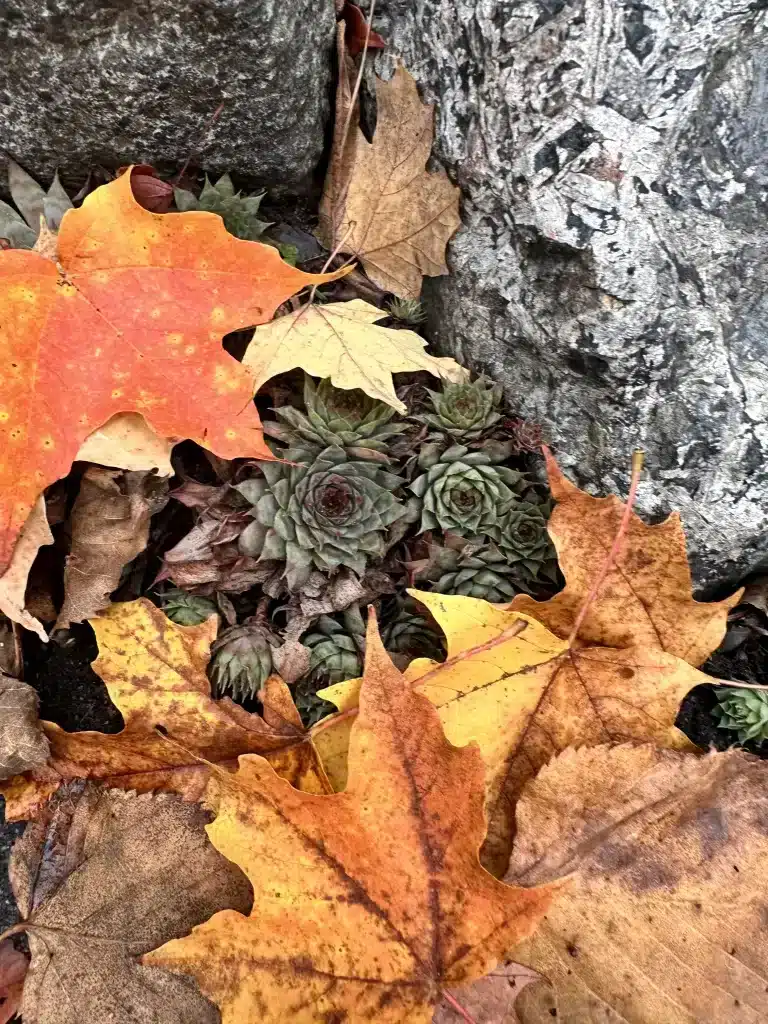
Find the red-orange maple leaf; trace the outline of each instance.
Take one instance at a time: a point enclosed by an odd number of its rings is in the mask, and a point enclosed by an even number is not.
[[[129,172],[89,195],[81,208],[65,214],[58,238],[58,263],[35,251],[0,251],[0,356],[3,370],[0,382],[0,573],[7,567],[19,531],[42,489],[67,473],[83,439],[117,412],[138,411],[161,436],[193,439],[222,457],[272,457],[264,442],[255,406],[251,373],[222,349],[221,339],[227,332],[269,321],[278,305],[302,288],[339,275],[309,275],[284,263],[274,248],[230,236],[218,215],[201,212],[159,215],[142,208],[133,197]]]

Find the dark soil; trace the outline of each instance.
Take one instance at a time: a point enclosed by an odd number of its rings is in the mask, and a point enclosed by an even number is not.
[[[747,605],[736,607],[729,620],[729,628],[722,645],[702,667],[702,671],[712,676],[735,683],[768,684],[768,638],[763,631],[768,629],[768,617]],[[711,713],[717,704],[716,687],[704,685],[695,688],[686,697],[682,703],[676,724],[694,742],[703,749],[723,750],[739,745],[737,735],[733,731],[719,728],[717,718]],[[763,758],[768,758],[768,742],[744,744],[744,749]]]

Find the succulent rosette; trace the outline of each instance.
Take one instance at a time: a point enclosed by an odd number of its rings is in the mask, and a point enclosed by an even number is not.
[[[272,672],[272,648],[280,645],[280,640],[265,623],[259,622],[254,617],[224,630],[212,645],[208,673],[216,694],[230,693],[237,699],[254,697]]]
[[[370,559],[382,558],[387,548],[387,531],[405,512],[405,507],[396,495],[402,483],[401,477],[387,471],[380,463],[352,457],[340,446],[332,445],[320,450],[310,447],[289,449],[281,453],[286,461],[259,463],[263,476],[242,482],[236,487],[253,506],[254,522],[248,525],[239,538],[240,551],[252,557],[285,562],[285,578],[289,589],[300,588],[309,578],[314,567],[328,574],[345,565],[362,576]]]
[[[472,383],[445,383],[441,392],[428,391],[434,411],[421,414],[413,418],[438,431],[447,434],[456,440],[464,441],[477,439],[501,419],[501,414],[498,410],[502,395],[502,388],[481,378]]]
[[[491,456],[482,450],[472,451],[465,446],[455,445],[440,453],[437,446],[426,446],[419,459],[419,466],[428,469],[409,486],[420,502],[421,519],[420,532],[439,528],[470,537],[481,535],[499,541],[504,519],[517,502],[520,495],[528,486],[527,478],[519,471],[494,464]]]
[[[306,443],[322,446],[354,447],[379,452],[385,452],[390,440],[403,432],[403,423],[391,423],[396,411],[384,403],[372,399],[359,389],[343,390],[333,387],[327,378],[317,385],[306,375],[304,387],[304,412],[292,406],[281,406],[274,411],[281,423],[265,425],[265,432],[287,444],[300,446]]]
[[[768,692],[738,687],[717,688],[718,705],[713,712],[719,719],[718,728],[736,731],[740,744],[752,741],[758,742],[768,739]]]

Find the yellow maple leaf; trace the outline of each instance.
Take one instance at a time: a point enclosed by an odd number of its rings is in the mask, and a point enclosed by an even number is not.
[[[549,1024],[553,1021],[621,1021],[631,1024],[746,1024],[768,1020],[768,989],[765,978],[768,947],[764,891],[768,882],[768,845],[765,840],[768,766],[742,751],[696,755],[627,745],[566,751],[525,787],[518,805],[518,829],[507,881],[518,884],[540,884],[569,873],[574,881],[555,903],[535,935],[515,951],[515,957],[547,977],[526,987],[513,1008],[521,1024]]]
[[[696,685],[710,681],[709,677],[665,651],[638,646],[622,650],[595,647],[571,648],[534,619],[513,610],[474,598],[413,591],[409,593],[427,607],[447,637],[447,659],[444,664],[420,658],[407,667],[404,677],[435,704],[449,740],[457,745],[477,741],[485,761],[489,826],[484,861],[494,870],[505,870],[511,845],[514,803],[523,785],[553,756],[569,746],[630,740],[679,749],[696,749],[674,724],[681,698]],[[334,787],[342,790],[352,714],[326,719],[313,729],[314,743]],[[357,706],[361,681],[351,680],[320,691],[320,695],[348,713]],[[525,627],[516,635],[510,636],[517,625]]]
[[[621,648],[637,644],[663,649],[699,667],[719,645],[725,633],[728,611],[739,601],[742,590],[719,602],[700,602],[693,599],[691,574],[687,558],[685,537],[679,515],[675,512],[661,524],[649,526],[633,513],[618,556],[592,603],[579,630],[580,642]],[[547,602],[539,602],[526,595],[516,595],[510,607],[538,618],[560,637],[568,637],[577,615],[613,544],[625,506],[615,495],[599,499],[580,490],[565,477],[550,453],[546,453],[551,493],[557,504],[547,524],[567,586]]]
[[[213,700],[205,670],[218,626],[215,614],[199,626],[178,626],[145,598],[112,606],[90,622],[98,640],[99,656],[92,666],[104,681],[112,701],[122,713],[126,727],[116,735],[90,731],[69,733],[51,722],[42,723],[51,748],[47,766],[10,779],[0,786],[9,820],[33,817],[48,797],[65,782],[83,777],[137,792],[171,790],[193,800],[202,797],[210,771],[202,760],[234,767],[238,755],[255,751],[269,756],[278,771],[293,784],[314,792],[328,792],[330,787],[284,682],[274,675],[264,687],[264,717],[250,713],[227,698]],[[173,743],[160,734],[156,727],[162,727]]]
[[[360,299],[347,302],[306,306],[295,312],[257,328],[242,362],[255,375],[256,389],[278,374],[300,367],[313,376],[330,379],[335,387],[346,390],[360,389],[372,398],[386,403],[405,414],[407,408],[396,396],[391,373],[421,370],[454,382],[468,379],[468,372],[451,358],[432,356],[425,352],[426,341],[414,332],[375,326],[385,315],[382,310]]]
[[[405,682],[384,651],[373,620],[369,628],[361,711],[352,733],[348,792],[319,798],[293,790],[260,757],[244,756],[236,776],[214,775],[208,794],[218,817],[207,829],[213,845],[245,871],[254,887],[254,905],[249,918],[231,910],[219,913],[187,935],[143,957],[143,963],[194,975],[203,992],[220,1006],[223,1024],[305,1024],[330,1020],[427,1023],[444,987],[468,983],[485,974],[524,937],[533,931],[560,886],[525,889],[506,887],[481,868],[477,855],[484,831],[482,758],[475,747],[456,748],[446,741],[435,710]]]
[[[343,137],[343,133],[336,134],[321,211],[320,228],[326,246],[356,255],[370,278],[383,289],[405,298],[419,298],[423,275],[434,276],[449,273],[445,261],[445,245],[461,224],[458,211],[460,192],[451,182],[443,169],[426,172],[434,135],[434,106],[421,103],[413,77],[400,65],[390,81],[376,80],[377,124],[371,144],[357,125]]]

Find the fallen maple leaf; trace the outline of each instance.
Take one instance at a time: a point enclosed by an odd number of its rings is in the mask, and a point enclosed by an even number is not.
[[[541,975],[529,968],[515,962],[498,966],[491,974],[466,987],[451,991],[450,995],[454,997],[462,1010],[469,1014],[474,1024],[520,1024],[513,1008],[517,996],[531,982],[541,980]],[[434,1014],[433,1024],[458,1024],[466,1018],[444,998]]]
[[[307,306],[256,329],[242,363],[254,373],[257,388],[276,375],[299,366],[314,377],[329,378],[335,387],[348,390],[360,389],[372,398],[386,403],[403,413],[407,410],[395,392],[391,373],[423,370],[453,382],[468,380],[468,372],[451,358],[431,356],[424,351],[427,342],[413,331],[387,328],[375,325],[386,316],[382,310],[358,298],[349,302]]]
[[[739,601],[742,590],[720,602],[699,602],[693,599],[691,575],[687,559],[685,537],[678,513],[674,513],[663,523],[649,527],[634,513],[617,558],[600,590],[591,602],[578,634],[580,642],[615,647],[639,645],[663,649],[699,667],[718,646],[724,637],[728,611]],[[515,597],[510,607],[535,617],[563,639],[569,636],[577,615],[614,541],[625,506],[617,497],[596,498],[578,489],[564,476],[551,453],[545,451],[551,492],[557,503],[547,526],[566,580],[565,588],[548,601],[538,602],[524,594]]]
[[[426,606],[446,636],[448,658],[444,664],[419,658],[405,669],[405,678],[435,704],[449,740],[457,745],[477,741],[486,763],[488,834],[483,856],[485,864],[497,874],[506,870],[512,840],[514,803],[523,786],[552,756],[570,746],[630,740],[686,750],[696,749],[674,724],[681,699],[694,686],[711,681],[709,677],[664,651],[639,647],[618,650],[595,647],[571,649],[537,621],[515,611],[474,598],[413,591],[408,592]],[[351,716],[327,719],[313,730],[314,742],[334,788],[343,788]],[[319,695],[345,711],[356,708],[361,682],[354,679],[319,691]]]
[[[121,413],[112,417],[104,424],[89,434],[78,451],[75,460],[94,463],[103,466],[133,471],[154,470],[160,476],[167,477],[173,475],[170,454],[174,444],[174,439],[159,437],[147,423],[143,416],[137,413]]]
[[[86,778],[141,792],[163,789],[178,792],[188,799],[200,799],[205,789],[210,768],[202,761],[234,766],[238,755],[253,751],[265,754],[292,783],[312,792],[329,792],[329,785],[284,683],[275,676],[268,681],[263,697],[264,717],[250,713],[227,698],[213,701],[205,671],[217,627],[216,615],[199,626],[177,626],[146,598],[112,606],[91,622],[99,645],[99,658],[92,664],[126,721],[123,731],[114,735],[90,731],[69,733],[49,721],[42,723],[52,751],[46,767],[15,778],[0,786],[9,820],[33,817],[47,797],[65,781]],[[173,743],[157,732],[161,726]]]
[[[130,172],[89,194],[81,208],[65,213],[58,236],[58,263],[32,251],[0,251],[0,298],[3,308],[0,344],[6,374],[0,402],[0,434],[5,456],[0,472],[0,572],[8,565],[18,533],[39,494],[48,484],[65,475],[86,436],[118,412],[140,412],[160,436],[193,439],[224,457],[249,456],[272,458],[260,430],[250,373],[220,347],[223,334],[270,319],[278,305],[301,288],[339,275],[308,275],[283,262],[274,248],[233,238],[216,215],[197,212],[160,215],[144,210],[132,195]]]
[[[13,849],[9,874],[24,922],[14,930],[27,931],[32,958],[24,987],[22,1010],[24,1019],[37,1024],[216,1024],[218,1015],[190,980],[140,966],[134,958],[160,943],[182,934],[217,911],[232,906],[246,913],[251,905],[252,891],[243,873],[214,850],[203,829],[210,816],[198,806],[168,794],[141,795],[102,789],[91,784],[73,783],[57,794],[39,819],[30,824]]]
[[[445,262],[445,245],[461,224],[458,211],[460,190],[452,185],[444,170],[426,172],[433,141],[434,106],[421,103],[414,78],[400,65],[389,82],[376,80],[377,122],[372,144],[358,126],[336,136],[321,209],[320,227],[323,241],[331,249],[338,248],[359,257],[368,276],[379,286],[404,298],[419,298],[423,275],[436,276],[449,272]],[[351,94],[346,97],[347,109],[351,104]]]
[[[0,1001],[0,1024],[8,1024],[19,1010],[23,991],[24,979],[27,972],[29,963],[28,958],[14,947],[11,939],[6,939],[0,945]]]
[[[13,621],[38,634],[43,641],[48,639],[44,628],[38,619],[25,608],[25,594],[29,573],[40,547],[52,543],[54,539],[48,523],[44,496],[40,494],[21,530],[9,564],[0,577],[0,611]]]
[[[167,504],[167,481],[144,471],[124,472],[91,465],[82,477],[79,492],[71,513],[71,551],[67,559],[64,574],[64,601],[54,629],[62,629],[91,617],[109,604],[109,596],[119,584],[123,567],[145,549],[148,541],[151,516]]]
[[[529,985],[515,1007],[522,1024],[608,1020],[639,1024],[750,1024],[768,1019],[768,988],[765,977],[768,947],[764,890],[768,881],[768,765],[740,751],[700,756],[660,750],[648,745],[568,750],[546,767],[525,789],[517,807],[518,831],[507,880],[519,884],[538,884],[575,872],[573,884],[553,906],[535,936],[515,951],[515,956],[547,976],[549,983]]]
[[[38,697],[36,691],[27,684],[0,672],[0,769],[0,779],[7,779],[19,773],[46,763],[49,751],[48,743],[38,719]]]
[[[208,831],[214,846],[245,869],[254,887],[254,908],[249,918],[223,911],[185,937],[144,956],[143,962],[192,974],[206,994],[222,1008],[222,1024],[328,1021],[428,1022],[443,987],[465,984],[486,973],[525,935],[530,934],[554,897],[556,888],[508,889],[481,868],[477,854],[484,832],[482,759],[475,747],[457,748],[446,742],[434,708],[409,687],[383,651],[374,620],[370,621],[360,717],[354,727],[350,751],[350,782],[346,793],[319,798],[293,790],[259,757],[243,757],[237,776],[214,775],[208,792],[218,815]]]

